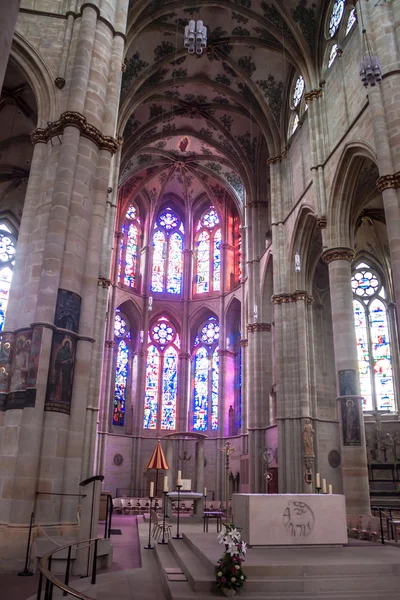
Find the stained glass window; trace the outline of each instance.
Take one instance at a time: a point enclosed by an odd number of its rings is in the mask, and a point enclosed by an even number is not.
[[[221,257],[222,241],[221,230],[219,226],[219,217],[213,206],[200,218],[196,230],[197,232],[195,242],[196,253],[195,268],[195,293],[199,294],[214,291],[220,291],[221,287]]]
[[[336,43],[332,45],[330,54],[328,62],[328,68],[331,66],[336,58],[337,54],[338,46]]]
[[[291,135],[297,130],[299,123],[299,117],[296,113],[293,118],[292,124]]]
[[[137,209],[131,204],[128,208],[121,229],[122,236],[120,242],[118,270],[118,281],[131,288],[136,287],[139,255],[140,227],[140,220],[137,213]]]
[[[16,247],[16,241],[9,227],[4,223],[0,223],[0,332],[4,327],[5,317],[7,309],[13,271]]]
[[[166,292],[172,294],[180,294],[182,290],[183,266],[183,246],[184,242],[183,237],[184,230],[183,225],[178,216],[170,209],[166,209],[159,216],[156,222],[153,237],[153,263],[151,287],[152,292]]]
[[[353,304],[357,344],[360,385],[360,392],[363,398],[363,409],[367,411],[377,410],[395,411],[394,387],[390,343],[390,336],[384,288],[377,273],[366,262],[360,262],[357,267],[352,278],[352,286],[354,297]]]
[[[304,88],[304,80],[302,76],[300,75],[297,80],[296,82],[294,91],[293,96],[293,107],[296,108],[299,104],[301,100],[303,94]]]
[[[348,34],[351,30],[353,26],[356,22],[357,20],[356,15],[355,8],[354,8],[350,11],[346,27],[345,35],[349,35]]]
[[[113,421],[113,425],[124,426],[126,392],[129,368],[129,350],[127,342],[123,339],[119,341],[117,348],[116,374],[115,378],[114,399]]]
[[[180,339],[174,327],[166,317],[161,317],[150,329],[147,357],[145,398],[144,409],[144,421],[143,425],[145,429],[152,429],[171,430],[176,429],[176,418],[178,383],[178,351],[180,347]]]
[[[336,33],[339,27],[344,11],[344,7],[345,3],[344,0],[336,0],[333,6],[329,26],[329,34],[332,38]]]
[[[219,333],[219,326],[215,317],[210,317],[206,323],[201,327],[194,343],[195,350],[193,364],[194,366],[193,387],[193,427],[194,431],[218,430],[219,406],[219,368],[220,368],[218,347]]]

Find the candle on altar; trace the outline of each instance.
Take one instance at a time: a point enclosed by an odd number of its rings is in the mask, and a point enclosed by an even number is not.
[[[204,487],[204,496],[207,496],[207,489],[208,488]]]
[[[168,477],[166,476],[164,476],[164,481],[163,490],[164,492],[168,492]]]
[[[150,482],[150,490],[149,497],[153,498],[154,496],[154,482]]]
[[[327,490],[327,488],[326,479],[322,479],[322,493],[326,494]]]
[[[316,473],[316,488],[320,488],[321,487],[320,482],[321,484],[320,479],[320,474],[318,473]]]
[[[178,470],[177,481],[177,485],[180,486],[182,485],[181,470]]]
[[[333,489],[331,484],[329,484],[328,487],[328,493],[331,494],[333,493]]]

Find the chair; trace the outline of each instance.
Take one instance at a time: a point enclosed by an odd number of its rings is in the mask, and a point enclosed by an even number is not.
[[[113,510],[116,514],[118,513],[122,514],[122,507],[121,498],[114,498],[113,500],[112,498]]]
[[[370,517],[367,515],[360,515],[359,519],[358,528],[358,536],[360,540],[368,540],[369,538],[369,531],[368,533],[369,521]]]
[[[369,540],[372,541],[377,541],[377,539],[381,537],[380,522],[380,521],[379,517],[370,517],[369,521],[368,532]]]
[[[130,512],[132,507],[129,498],[121,498],[121,508],[123,513],[125,514],[129,514]]]
[[[152,532],[151,534],[153,538],[157,541],[159,540],[160,536],[164,533],[167,538],[171,537],[172,525],[165,523],[165,530],[163,527],[163,522],[159,520],[159,518],[155,510],[151,509],[150,513],[150,517],[153,524],[152,528]]]
[[[347,515],[347,527],[348,537],[354,538],[358,538],[358,524],[359,518],[357,515],[353,515],[349,514],[351,515]]]

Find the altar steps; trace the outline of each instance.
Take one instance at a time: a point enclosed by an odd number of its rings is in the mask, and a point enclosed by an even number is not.
[[[338,559],[318,565],[306,564],[308,559],[301,561],[302,554],[308,551],[303,548],[296,550],[301,564],[297,565],[293,562],[293,548],[286,549],[291,559],[281,564],[258,564],[255,556],[244,564],[244,569],[248,577],[245,588],[239,595],[250,600],[333,600],[376,600],[383,595],[386,600],[400,600],[400,550],[396,548],[390,550],[377,546],[367,548],[366,557],[363,561],[362,551],[355,549],[355,556],[349,554],[349,560]],[[180,540],[170,540],[169,545],[157,546],[156,551],[163,578],[164,591],[169,600],[205,600],[216,594],[221,595],[220,590],[215,587],[215,565],[222,548],[215,543],[215,536],[204,536],[196,534],[185,536]],[[181,582],[167,573],[171,569],[182,572]],[[376,561],[371,559],[371,552],[377,552]],[[336,548],[327,554],[334,556]],[[380,556],[383,550],[385,557]],[[273,554],[274,549],[268,551]]]

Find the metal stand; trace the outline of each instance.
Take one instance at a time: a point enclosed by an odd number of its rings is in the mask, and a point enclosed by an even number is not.
[[[33,576],[33,572],[29,571],[28,567],[29,559],[30,548],[31,536],[34,519],[34,514],[32,511],[31,516],[29,530],[27,546],[26,552],[26,556],[24,570],[18,573],[18,576]]]
[[[180,490],[182,487],[182,485],[177,485],[178,494],[178,498],[177,502],[178,502],[177,522],[177,535],[173,537],[175,538],[173,539],[182,539],[182,535],[180,535],[179,527],[180,525]]]
[[[148,545],[143,548],[146,549],[151,549],[155,548],[151,545],[151,523],[152,519],[151,518],[152,502],[154,497],[149,497],[150,503],[150,507],[149,528],[148,541]]]
[[[166,510],[167,496],[168,492],[164,491],[163,492],[164,497],[163,502],[163,533],[162,540],[157,543],[162,544],[168,544],[168,541],[165,540],[165,530],[166,518],[166,514],[167,508]]]
[[[320,493],[322,488],[320,487],[316,487],[316,490],[319,495]]]

